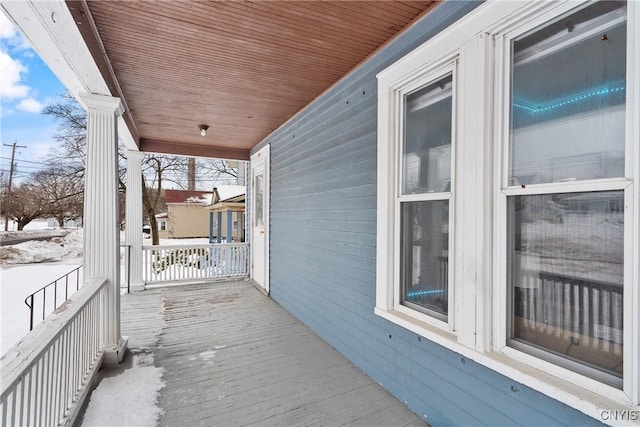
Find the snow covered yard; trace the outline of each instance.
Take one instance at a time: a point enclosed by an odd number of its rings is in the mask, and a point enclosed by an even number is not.
[[[0,354],[3,354],[25,335],[29,332],[29,310],[24,301],[27,296],[76,268],[82,264],[82,230],[73,230],[63,237],[57,237],[47,241],[32,241],[1,247],[0,253]],[[49,230],[46,222],[40,221],[27,224],[26,231],[3,233],[3,236],[17,236],[27,238],[31,236],[41,236]],[[75,287],[70,287],[69,292],[75,291]]]
[[[0,354],[4,354],[8,350],[29,332],[29,308],[24,304],[25,297],[80,265],[81,261],[74,261],[68,261],[44,264],[9,266],[0,267],[1,284],[0,289]]]

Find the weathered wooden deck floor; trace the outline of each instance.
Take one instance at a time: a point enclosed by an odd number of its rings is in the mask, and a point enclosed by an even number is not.
[[[272,426],[317,425],[340,426],[344,425],[425,426],[420,418],[277,304],[246,282],[238,281],[157,289],[124,296],[122,302],[122,333],[130,337],[130,348],[149,347],[155,355],[156,365],[165,368],[164,379],[166,387],[162,389],[159,404],[165,413],[158,423],[163,426],[187,426],[268,425]]]

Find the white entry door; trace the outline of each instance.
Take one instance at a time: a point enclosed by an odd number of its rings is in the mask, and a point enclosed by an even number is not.
[[[264,289],[269,293],[269,160],[270,146],[267,145],[255,154],[251,156],[251,203],[250,207],[251,223],[251,234],[250,239],[251,255],[251,277],[253,281]]]

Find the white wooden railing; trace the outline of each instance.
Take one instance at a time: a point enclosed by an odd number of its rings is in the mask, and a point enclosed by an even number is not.
[[[249,245],[245,243],[229,243],[225,244],[177,245],[160,245],[143,247],[143,279],[146,284],[169,282],[179,282],[202,281],[221,278],[242,277],[248,276]]]
[[[108,282],[103,279],[96,279],[89,282],[76,293],[42,323],[38,325],[0,359],[1,384],[0,405],[0,417],[3,426],[45,426],[72,425],[90,388],[94,376],[101,364],[103,355],[100,339],[102,308],[108,292]]]

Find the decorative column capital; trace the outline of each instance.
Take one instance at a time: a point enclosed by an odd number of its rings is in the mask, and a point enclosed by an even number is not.
[[[112,113],[119,117],[124,111],[120,98],[104,95],[85,93],[80,93],[79,97],[89,110],[105,113]]]

